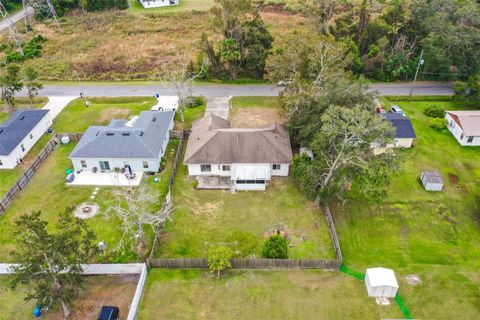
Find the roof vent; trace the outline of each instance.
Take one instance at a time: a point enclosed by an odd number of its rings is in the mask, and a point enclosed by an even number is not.
[[[122,136],[130,136],[130,133],[122,133]]]
[[[25,118],[25,116],[21,116],[20,119],[20,120],[24,120]]]
[[[139,136],[143,136],[143,132],[144,133],[142,130],[139,134]]]
[[[107,136],[114,136],[114,133],[106,133]]]
[[[3,133],[4,130],[2,128],[0,131],[0,134]]]
[[[152,120],[152,122],[155,122],[156,121],[156,117],[153,117]]]

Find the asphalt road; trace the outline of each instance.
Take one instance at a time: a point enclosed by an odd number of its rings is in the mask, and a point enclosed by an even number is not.
[[[108,84],[102,85],[86,85],[82,87],[69,85],[64,86],[54,85],[47,85],[40,92],[40,96],[79,96],[82,90],[86,96],[102,96],[106,97],[123,96],[150,96],[156,93],[163,95],[175,95],[173,89],[160,86],[122,85]],[[193,88],[193,94],[199,96],[214,97],[237,96],[277,96],[282,89],[281,87],[266,85],[215,85],[195,85]],[[452,84],[434,83],[421,83],[416,85],[412,95],[453,95]],[[411,88],[411,84],[374,84],[370,86],[370,90],[376,91],[381,95],[405,96],[409,94]],[[27,92],[23,91],[19,94],[25,96]]]
[[[24,19],[25,15],[25,11],[23,10],[22,10],[10,15],[9,14],[10,20],[14,23],[16,23],[21,20]],[[0,20],[0,33],[7,30],[10,22],[6,20],[2,20],[1,22]],[[27,11],[29,15],[33,13],[33,8],[29,7],[28,6]]]

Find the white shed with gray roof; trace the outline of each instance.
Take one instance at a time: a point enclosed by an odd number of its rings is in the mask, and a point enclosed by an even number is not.
[[[124,120],[112,120],[108,126],[95,126],[89,127],[82,138],[69,157],[72,161],[76,172],[85,171],[94,171],[109,172],[117,169],[128,168],[133,172],[158,172],[160,168],[160,163],[166,149],[169,139],[169,131],[173,129],[174,123],[174,112],[148,111],[144,111],[138,117],[133,125],[129,124]]]
[[[424,171],[426,172],[422,172],[421,177],[422,184],[424,185],[425,190],[430,191],[441,191],[443,188],[443,181],[440,175],[437,171]]]

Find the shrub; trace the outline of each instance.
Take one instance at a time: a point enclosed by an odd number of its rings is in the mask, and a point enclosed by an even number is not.
[[[464,96],[466,93],[467,92],[468,84],[465,82],[460,81],[456,81],[454,84],[453,91],[454,89],[454,94],[457,96]]]
[[[288,257],[288,245],[286,239],[278,235],[275,235],[266,240],[264,244],[263,251],[263,255],[265,258],[276,259],[287,259]]]
[[[429,127],[435,130],[439,131],[444,129],[445,127],[445,119],[435,118],[430,120]]]
[[[434,105],[426,108],[423,113],[427,116],[429,117],[436,118],[442,118],[445,116],[445,112],[441,107]]]
[[[203,98],[199,97],[195,97],[191,96],[187,98],[186,103],[187,108],[192,108],[200,106],[204,103]]]

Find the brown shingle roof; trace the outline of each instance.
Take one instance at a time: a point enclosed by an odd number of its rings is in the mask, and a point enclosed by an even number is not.
[[[289,137],[287,132],[279,123],[273,123],[260,128],[231,128],[229,121],[214,115],[209,115],[194,123],[187,145],[184,164],[220,164],[243,163],[290,163],[292,159],[292,152]]]

